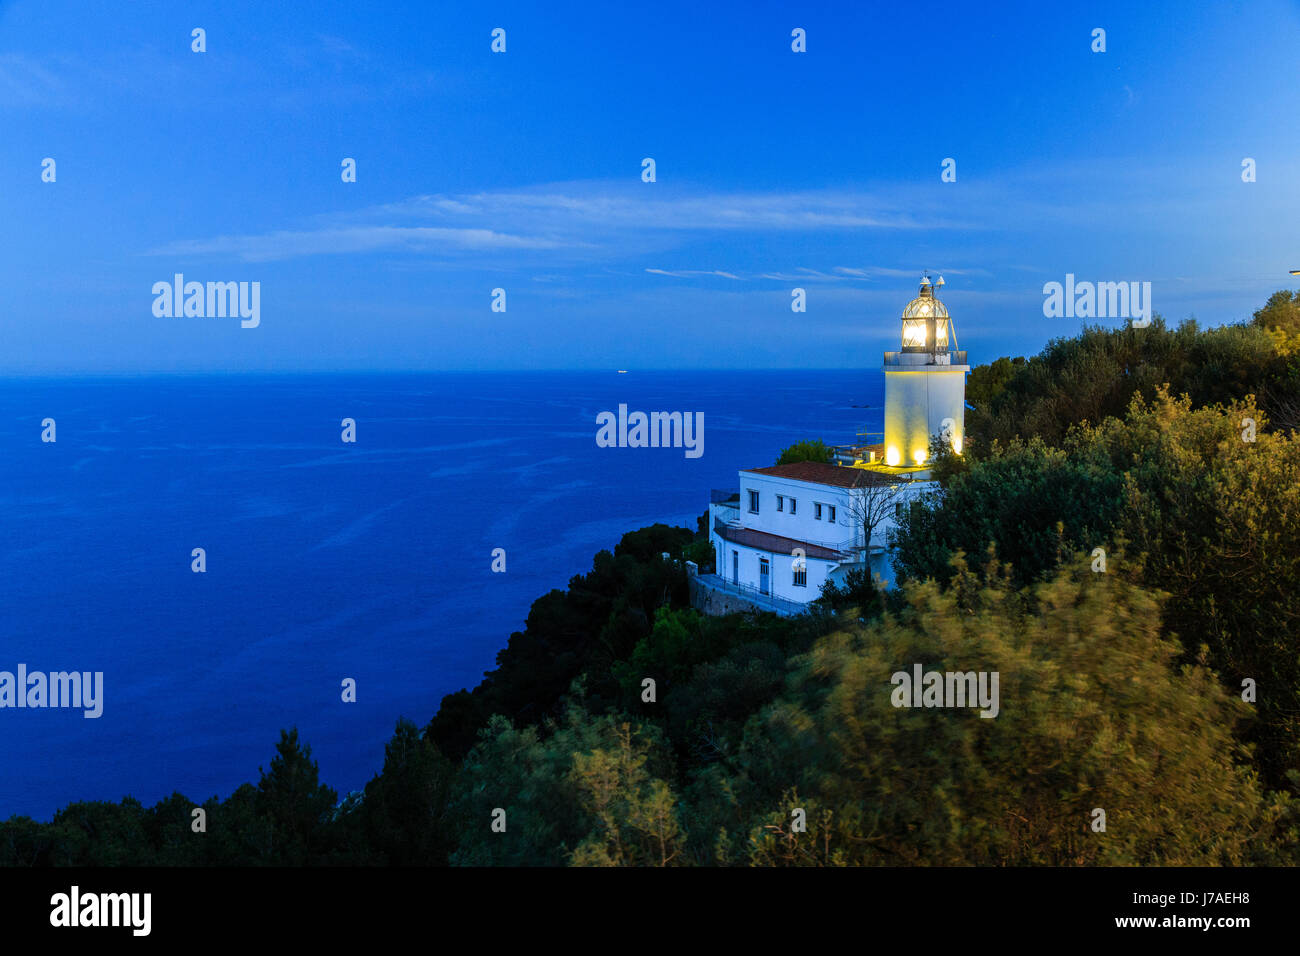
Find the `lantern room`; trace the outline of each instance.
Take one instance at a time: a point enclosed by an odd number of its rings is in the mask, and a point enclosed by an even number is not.
[[[906,352],[949,352],[950,320],[946,307],[934,295],[935,289],[944,284],[941,276],[934,285],[926,274],[922,278],[918,296],[906,305],[902,317],[902,350]]]

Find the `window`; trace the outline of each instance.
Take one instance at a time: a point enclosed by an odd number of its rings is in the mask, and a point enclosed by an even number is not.
[[[793,571],[793,586],[798,587],[807,587],[807,572],[806,567],[803,568],[795,568]]]
[[[755,490],[748,490],[749,502],[749,512],[755,514],[759,513],[759,492]]]
[[[822,516],[823,507],[821,503],[814,503],[814,516],[815,520],[821,520]]]
[[[796,509],[797,503],[796,499],[790,497],[790,507],[789,511],[792,515],[796,513]]]
[[[776,496],[777,506],[776,510],[779,512],[783,511],[784,496],[778,495]]]
[[[828,506],[829,512],[828,520],[831,522],[836,522],[836,506]]]
[[[904,507],[903,502],[897,502],[895,506],[895,516],[896,520],[901,520],[903,513],[903,509]]]

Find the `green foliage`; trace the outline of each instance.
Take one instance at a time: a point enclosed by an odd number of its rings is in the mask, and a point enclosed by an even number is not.
[[[398,721],[394,735],[386,747],[383,769],[366,786],[359,816],[365,838],[361,845],[377,854],[377,859],[390,865],[444,865],[454,845],[450,837],[446,814],[455,768],[439,751],[432,741],[424,737],[413,722],[403,719]]]
[[[850,627],[829,635],[795,663],[790,695],[769,707],[753,725],[732,772],[735,806],[769,808],[748,824],[750,859],[754,864],[1013,865],[1196,865],[1258,862],[1288,813],[1288,800],[1264,794],[1252,772],[1234,762],[1245,755],[1232,737],[1232,726],[1250,710],[1219,688],[1212,674],[1200,667],[1175,668],[1178,646],[1160,635],[1158,598],[1116,577],[1089,573],[1080,562],[1027,592],[1015,590],[995,565],[976,577],[958,560],[950,589],[930,582],[906,588],[907,610],[869,627]],[[975,709],[894,707],[890,675],[918,663],[938,671],[1000,673],[1000,714],[982,719]],[[807,810],[808,832],[792,834],[789,825],[794,806]],[[1097,834],[1088,827],[1096,806],[1107,811],[1108,830]]]
[[[50,862],[56,865],[81,866],[126,866],[141,865],[149,860],[149,844],[146,827],[148,812],[137,799],[126,797],[119,805],[101,800],[74,803],[55,814],[51,825]]]
[[[820,439],[799,441],[784,449],[780,454],[775,463],[777,466],[806,461],[828,463],[832,460],[832,450]]]
[[[951,558],[960,553],[982,555],[989,547],[1012,564],[1017,582],[1025,585],[1055,568],[1063,555],[1110,542],[1123,491],[1123,477],[1091,457],[1054,448],[1036,438],[992,447],[987,458],[963,473],[952,476],[942,495],[932,496],[904,512],[898,525],[895,567],[901,580],[934,578],[944,583],[952,576]]]
[[[1266,329],[1256,325],[1233,325],[1202,331],[1190,320],[1171,331],[1158,315],[1150,327],[1110,329],[1088,326],[1075,338],[1053,340],[1040,354],[1018,368],[998,386],[992,368],[979,374],[986,396],[966,418],[971,454],[982,458],[996,442],[1007,443],[1015,438],[1040,438],[1050,445],[1059,445],[1072,425],[1123,416],[1134,395],[1152,399],[1161,385],[1167,385],[1172,395],[1188,394],[1196,406],[1228,401],[1250,394],[1277,393],[1280,401],[1296,393],[1286,391],[1287,365]]]
[[[926,462],[929,468],[932,480],[937,481],[944,488],[957,476],[968,471],[972,463],[972,456],[967,453],[967,449],[963,446],[963,454],[955,453],[950,443],[937,434],[931,437],[928,456]]]
[[[966,390],[966,400],[972,405],[978,408],[986,408],[997,396],[1003,392],[1015,374],[1025,366],[1027,360],[1022,357],[1001,357],[991,363],[974,367],[967,377]]]
[[[656,610],[654,626],[650,634],[638,642],[628,660],[615,662],[613,670],[626,698],[630,700],[638,698],[643,678],[652,677],[663,690],[687,677],[697,662],[711,656],[712,647],[705,645],[702,630],[703,616],[689,608],[674,611],[665,606]]]
[[[883,611],[883,600],[881,590],[869,568],[861,567],[848,570],[841,585],[828,578],[822,587],[818,602],[831,610],[841,611],[853,608],[858,609],[860,615],[873,616]]]
[[[1237,694],[1248,677],[1259,684],[1259,721],[1247,738],[1258,743],[1260,768],[1275,787],[1285,785],[1287,771],[1300,766],[1300,615],[1295,589],[1300,580],[1300,446],[1297,436],[1265,431],[1265,417],[1249,397],[1228,406],[1195,410],[1162,394],[1154,403],[1136,403],[1125,422],[1110,421],[1080,434],[1076,443],[1107,455],[1116,469],[1124,468],[1125,496],[1116,532],[1140,547],[1140,562],[1134,569],[1135,578],[1172,595],[1166,611],[1166,626],[1181,637],[1190,660],[1202,654]],[[1254,419],[1260,429],[1254,441],[1243,440],[1243,420]]]
[[[1300,291],[1280,290],[1271,295],[1264,306],[1254,312],[1252,318],[1252,324],[1266,330],[1278,330],[1288,336],[1300,336]]]
[[[614,725],[600,748],[587,753],[575,753],[568,781],[577,791],[579,810],[594,823],[590,832],[575,849],[570,861],[576,866],[613,866],[644,865],[665,867],[674,863],[682,852],[684,839],[675,796],[667,781],[650,775],[646,765],[658,742],[625,722]]]
[[[1266,429],[1266,417],[1251,399],[1194,411],[1189,399],[1175,400],[1160,388],[1151,403],[1135,397],[1124,418],[1073,429],[1058,449],[1036,439],[995,447],[987,458],[951,481],[942,496],[907,512],[900,525],[897,565],[903,577],[948,581],[950,559],[959,553],[980,554],[991,546],[1022,585],[1051,575],[1063,557],[1100,546],[1112,553],[1128,545],[1132,559],[1112,569],[1173,597],[1166,610],[1166,627],[1181,638],[1188,661],[1198,658],[1204,645],[1208,661],[1234,689],[1247,677],[1270,689],[1257,702],[1261,719],[1246,737],[1259,745],[1258,762],[1271,786],[1287,786],[1286,771],[1300,766],[1300,658],[1296,646],[1300,617],[1294,597],[1300,567],[1300,441]],[[1244,441],[1244,418],[1257,422],[1255,441]]]
[[[682,555],[685,560],[692,561],[703,571],[714,566],[716,562],[716,554],[714,548],[707,539],[694,541],[683,548]]]
[[[684,568],[677,562],[664,562],[662,552],[678,558],[695,537],[688,529],[658,524],[624,535],[613,554],[605,550],[596,555],[591,573],[573,578],[567,591],[554,590],[533,603],[523,632],[514,633],[496,659],[497,665],[472,692],[463,690],[447,697],[425,732],[451,760],[463,758],[492,714],[504,715],[516,723],[536,722],[562,711],[561,700],[575,678],[587,673],[592,706],[608,707],[622,698],[613,671],[614,662],[627,659],[639,641],[650,634],[656,610],[662,606],[685,607],[690,603]]]
[[[319,782],[318,766],[311,758],[311,746],[299,743],[297,728],[282,732],[268,771],[259,769],[256,804],[258,815],[270,822],[272,844],[277,860],[294,866],[308,863],[327,849],[326,823],[337,801],[337,792]]]
[[[535,865],[657,863],[675,855],[680,842],[674,800],[666,781],[673,768],[660,734],[650,725],[633,726],[612,714],[590,718],[580,703],[570,703],[561,722],[518,728],[502,717],[493,717],[462,765],[462,780],[451,809],[461,841],[451,861],[460,865]],[[505,810],[505,832],[492,832],[489,825],[496,809]]]
[[[744,641],[732,647],[720,658],[696,665],[690,680],[662,699],[658,706],[665,714],[665,725],[681,759],[687,766],[702,767],[733,753],[743,736],[744,725],[748,718],[777,697],[785,682],[787,654],[775,641],[757,639]]]

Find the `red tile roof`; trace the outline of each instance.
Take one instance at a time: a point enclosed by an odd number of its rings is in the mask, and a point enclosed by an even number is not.
[[[861,468],[806,461],[770,467],[745,469],[745,472],[845,488],[860,488],[875,484],[894,484],[907,479],[903,476],[886,474]]]
[[[802,549],[805,557],[827,560],[844,560],[847,554],[822,546],[752,529],[734,528],[717,522],[714,527],[715,531],[723,540],[760,550],[790,555],[797,548]]]

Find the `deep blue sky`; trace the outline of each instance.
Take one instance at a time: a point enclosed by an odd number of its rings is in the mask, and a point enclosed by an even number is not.
[[[0,372],[20,373],[369,368],[873,367],[898,338],[898,316],[923,268],[943,274],[960,341],[976,361],[1037,350],[1051,337],[1076,332],[1080,320],[1042,317],[1042,284],[1073,272],[1081,279],[1151,281],[1156,311],[1213,324],[1245,318],[1300,265],[1300,10],[1295,3],[936,4],[468,3],[98,3],[21,0],[0,4],[0,327]],[[190,279],[261,281],[262,327],[244,331],[232,320],[154,318],[150,286],[180,270]],[[790,289],[808,289],[808,313],[790,313]],[[340,182],[342,157],[358,160],[358,183]],[[508,312],[490,312],[490,289],[507,289]],[[808,53],[790,52],[791,28],[807,30]],[[507,53],[489,52],[492,28],[507,29]],[[207,29],[207,53],[190,52],[190,30]],[[41,159],[57,159],[57,183],[40,182]],[[656,158],[658,182],[641,183],[641,159]],[[958,182],[940,183],[943,158],[957,159]],[[1092,28],[1107,30],[1107,53],[1090,51]],[[1241,182],[1242,158],[1257,160],[1258,182]]]

